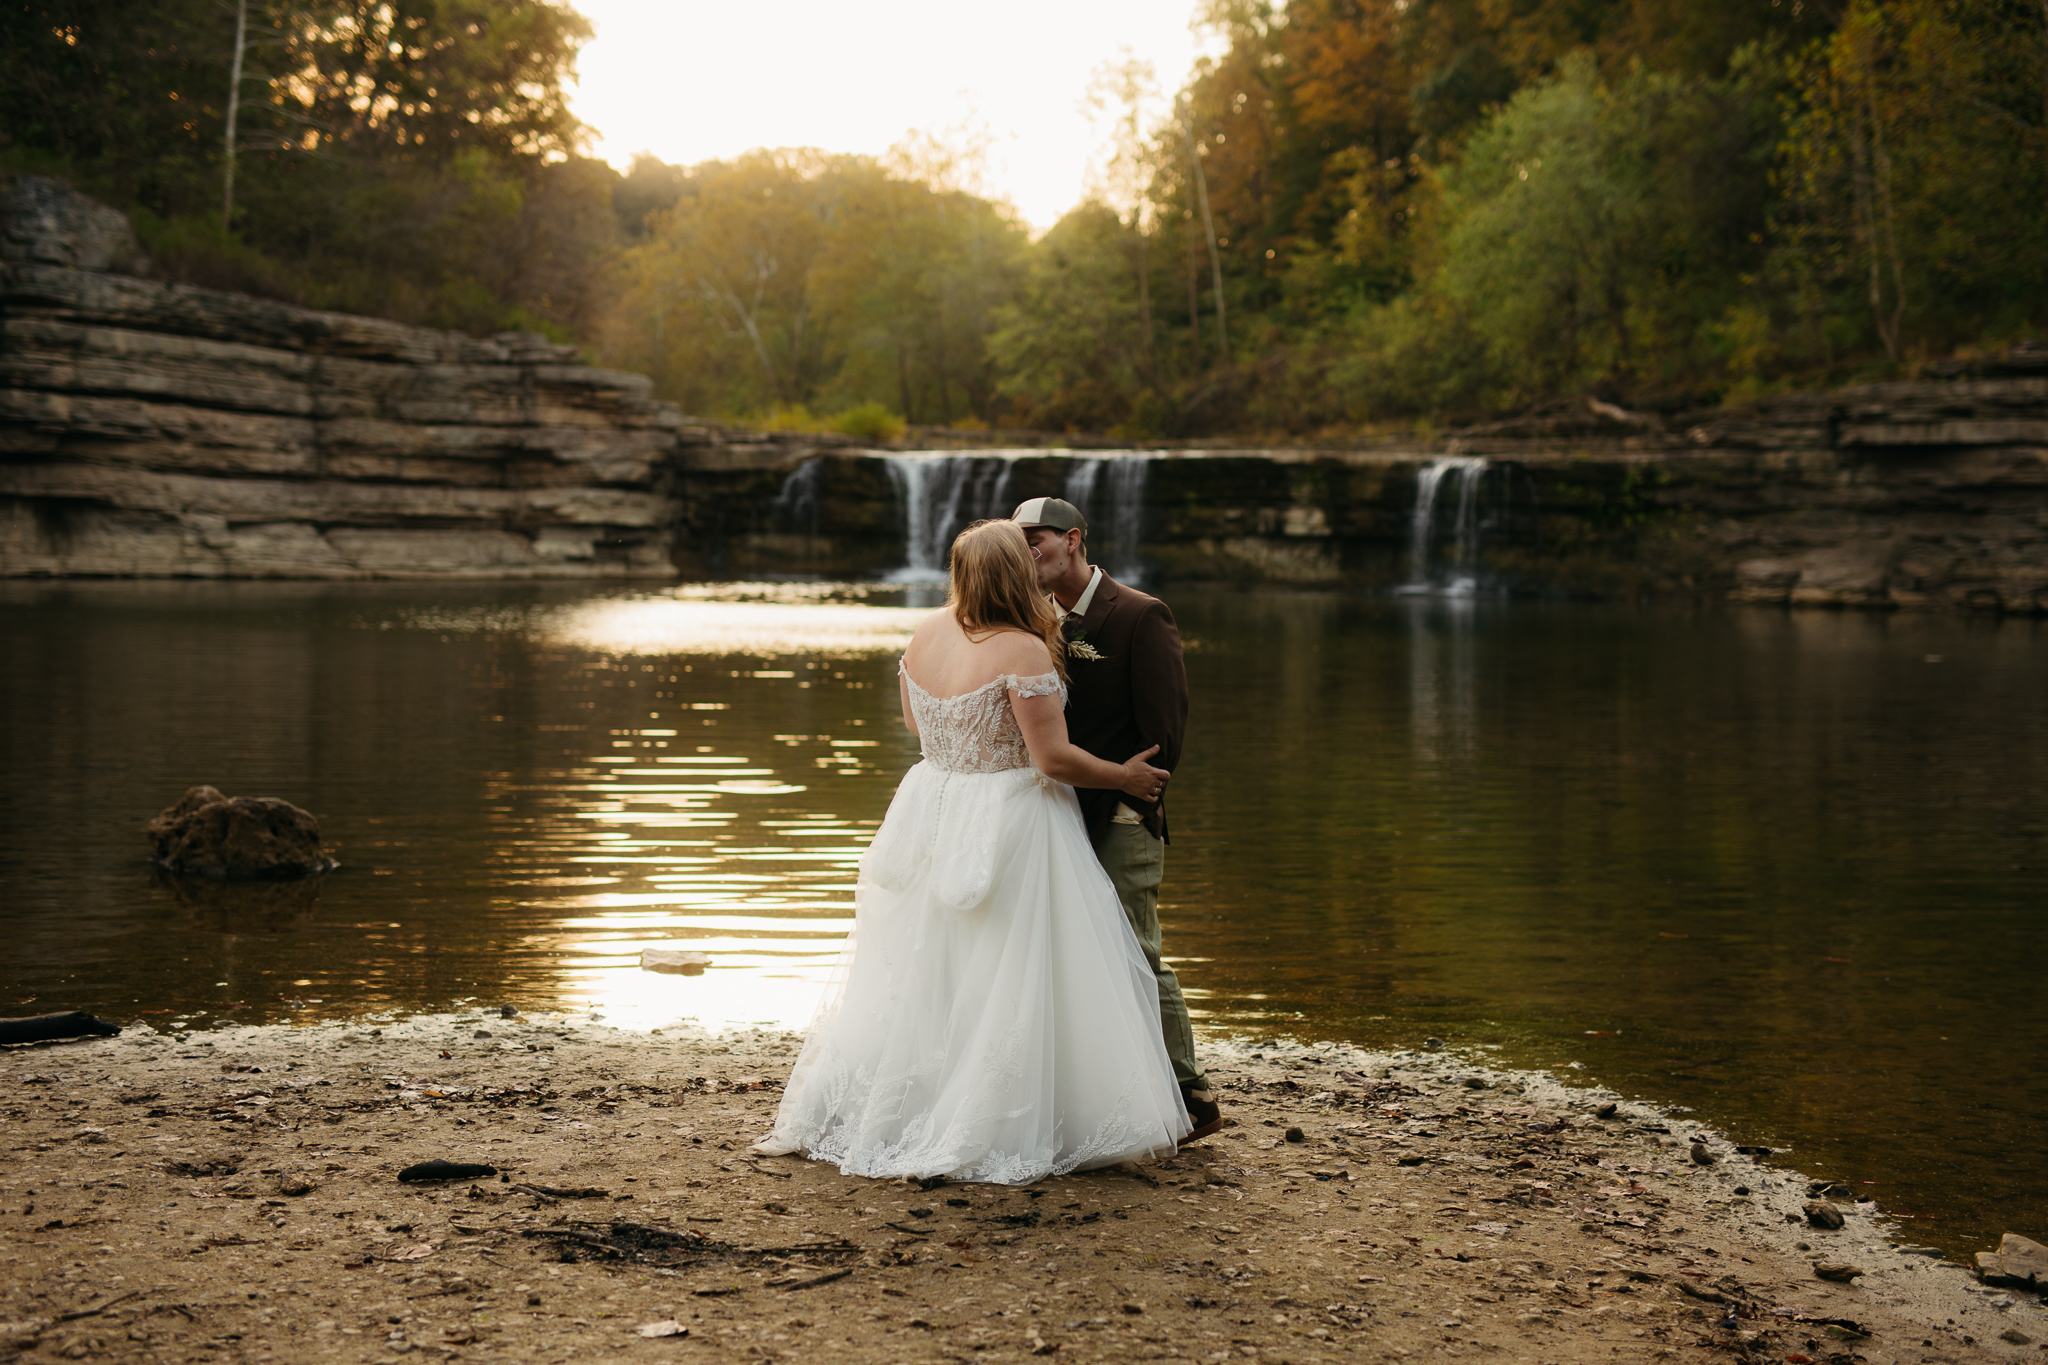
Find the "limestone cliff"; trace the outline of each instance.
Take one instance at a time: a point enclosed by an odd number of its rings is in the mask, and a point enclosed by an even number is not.
[[[147,279],[122,216],[42,180],[23,176],[0,199],[0,574],[360,577],[610,577],[672,574],[668,539],[679,518],[666,471],[680,446],[718,439],[650,398],[647,378],[584,366],[573,350],[524,333],[482,340]]]
[[[483,340],[151,280],[121,214],[27,176],[0,195],[0,575],[570,578],[771,573],[869,574],[905,563],[905,468],[840,438],[736,432],[686,418],[651,398],[648,379],[580,364],[572,350],[526,334]],[[1473,570],[1512,590],[1612,597],[1686,595],[1797,605],[2048,613],[2048,348],[2032,346],[1996,358],[1934,367],[1912,380],[1660,417],[1597,401],[1443,437],[1256,450],[1193,447],[1157,453],[1131,516],[1153,582],[1213,580],[1384,590],[1414,578],[1417,494],[1445,458],[1488,461],[1472,502]],[[926,520],[1001,513],[1003,500],[1066,489],[1079,452],[1012,449],[953,454],[976,495],[933,503]]]
[[[1472,571],[1491,587],[1535,594],[1604,597],[1690,596],[1805,606],[1872,608],[1931,607],[2025,614],[2048,613],[2048,347],[2023,347],[1997,358],[1933,367],[1920,378],[1663,417],[1598,402],[1423,440],[1267,449],[1188,448],[1153,453],[1132,520],[1153,582],[1221,581],[1385,590],[1414,580],[1417,496],[1433,464],[1452,459],[1487,462],[1471,499]],[[723,528],[695,518],[694,552],[720,546],[724,571],[862,573],[903,564],[901,489],[877,457],[845,451],[815,461],[802,478],[783,481],[787,463],[713,469],[690,461],[680,477],[694,507],[723,508]],[[1074,458],[1032,449],[952,453],[955,492],[931,504],[959,519],[996,510],[977,490],[999,489],[1011,501],[1068,487]],[[1437,507],[1436,534],[1446,541],[1463,485]],[[732,515],[742,505],[759,509],[751,528]],[[783,516],[768,516],[779,487]]]

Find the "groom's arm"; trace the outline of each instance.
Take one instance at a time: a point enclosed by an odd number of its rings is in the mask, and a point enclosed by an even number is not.
[[[1160,745],[1160,753],[1150,761],[1161,769],[1174,770],[1180,758],[1188,710],[1188,693],[1181,638],[1170,611],[1163,603],[1155,601],[1148,605],[1134,628],[1131,643],[1132,712],[1142,743]]]

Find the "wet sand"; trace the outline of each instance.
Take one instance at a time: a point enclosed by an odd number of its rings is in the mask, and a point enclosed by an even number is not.
[[[1676,1117],[1608,1095],[1442,1053],[1376,1053],[1289,1044],[1204,1043],[1232,1127],[1158,1165],[1051,1179],[1029,1189],[871,1181],[797,1158],[750,1158],[745,1144],[767,1128],[798,1040],[789,1033],[629,1033],[558,1019],[462,1015],[384,1023],[229,1029],[181,1038],[133,1028],[122,1037],[6,1050],[0,1057],[8,1124],[0,1183],[0,1253],[6,1265],[0,1361],[395,1361],[423,1355],[482,1361],[1169,1361],[1391,1361],[1440,1356],[1535,1362],[1690,1360],[1918,1362],[2047,1358],[2048,1315],[2031,1297],[1987,1291],[1956,1263],[1900,1249],[1875,1209],[1841,1201],[1841,1230],[1808,1226],[1809,1178]],[[432,1158],[492,1165],[499,1174],[426,1185],[399,1183],[399,1170]],[[1816,1261],[1861,1270],[1849,1284],[1817,1278]]]

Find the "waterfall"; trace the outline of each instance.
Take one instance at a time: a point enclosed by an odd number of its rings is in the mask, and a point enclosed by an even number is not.
[[[1139,550],[1144,529],[1144,498],[1149,456],[1131,453],[1107,457],[1077,458],[1065,482],[1063,497],[1080,509],[1089,522],[1090,556],[1117,580],[1137,586],[1144,576]],[[1107,473],[1106,495],[1097,496]]]
[[[773,529],[816,537],[818,528],[824,467],[824,458],[815,456],[806,460],[786,478],[771,505]]]
[[[892,582],[944,583],[951,540],[968,524],[978,519],[1009,516],[1018,501],[1041,490],[1016,488],[1013,475],[1018,454],[893,454],[884,456],[899,504],[906,548],[904,567],[888,575]],[[1148,457],[1139,453],[1071,459],[1060,493],[1089,519],[1091,557],[1119,580],[1137,585],[1143,573],[1138,549],[1144,529],[1144,498]],[[784,485],[794,507],[797,494]]]
[[[1417,492],[1411,523],[1409,582],[1397,591],[1408,594],[1442,593],[1455,596],[1470,596],[1477,588],[1477,573],[1479,491],[1489,463],[1480,457],[1451,457],[1431,461],[1418,473]],[[1432,577],[1432,554],[1437,538],[1438,507],[1447,478],[1457,489],[1449,552],[1445,558],[1446,580],[1440,583]]]
[[[906,546],[906,566],[888,576],[893,581],[907,583],[940,583],[946,581],[948,552],[955,535],[973,520],[1007,516],[1014,508],[1011,488],[1014,456],[990,456],[906,454],[884,456],[901,507]]]

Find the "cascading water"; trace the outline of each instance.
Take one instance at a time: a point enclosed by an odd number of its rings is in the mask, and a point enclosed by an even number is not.
[[[822,457],[813,457],[806,460],[786,478],[771,506],[772,524],[775,530],[796,533],[815,537],[818,530],[822,487],[825,462]]]
[[[1119,581],[1139,585],[1143,576],[1140,545],[1144,529],[1144,495],[1150,457],[1134,453],[1077,459],[1065,482],[1063,496],[1081,510],[1090,522],[1090,556]]]
[[[1008,516],[1014,506],[1011,488],[1014,456],[920,455],[891,455],[884,457],[902,509],[906,546],[906,564],[888,576],[890,581],[906,583],[941,583],[946,581],[947,554],[954,536],[974,519]]]
[[[1406,594],[1472,595],[1477,589],[1477,573],[1479,492],[1489,463],[1480,457],[1453,457],[1430,461],[1418,474],[1416,502],[1412,513],[1409,581],[1397,591]],[[1456,500],[1447,553],[1443,557],[1441,576],[1434,572],[1433,553],[1438,537],[1439,508],[1447,481],[1455,488]]]

